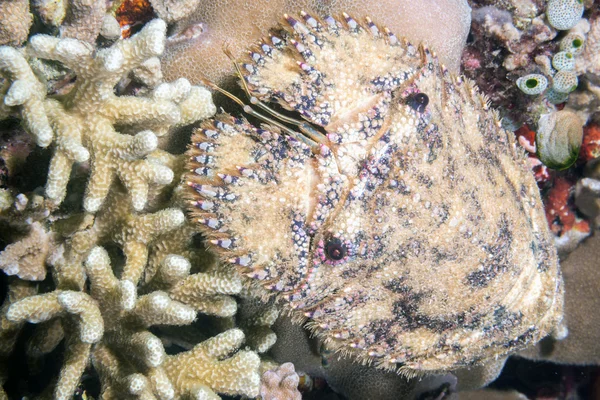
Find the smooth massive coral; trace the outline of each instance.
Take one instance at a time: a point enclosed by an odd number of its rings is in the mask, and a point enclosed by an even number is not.
[[[198,9],[191,16],[177,23],[175,40],[169,41],[163,62],[166,78],[171,79],[183,76],[195,84],[204,76],[214,81],[220,81],[233,72],[230,62],[223,51],[224,46],[229,48],[235,57],[241,56],[248,47],[255,43],[272,28],[281,22],[284,13],[297,14],[302,10],[320,15],[340,16],[345,12],[360,20],[367,16],[393,31],[399,37],[405,37],[417,43],[426,42],[438,52],[440,59],[451,71],[458,72],[458,61],[468,33],[470,20],[470,10],[465,0],[431,0],[416,2],[405,0],[388,0],[375,2],[360,0],[325,1],[315,0],[281,0],[268,2],[239,0],[222,0],[215,2],[200,2]]]
[[[548,338],[537,345],[523,352],[522,355],[529,358],[547,360],[563,364],[586,365],[600,365],[600,343],[597,338],[600,327],[600,270],[598,266],[598,258],[600,254],[600,237],[596,235],[583,244],[576,250],[561,264],[564,276],[565,286],[565,310],[569,331],[568,335],[564,340],[558,341]]]
[[[169,23],[175,22],[186,17],[195,10],[201,0],[187,0],[183,1],[179,0],[151,0],[152,7],[159,17]]]

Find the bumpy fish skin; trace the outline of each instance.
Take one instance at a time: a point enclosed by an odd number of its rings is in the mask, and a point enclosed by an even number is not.
[[[324,135],[321,143],[312,147],[273,126],[255,127],[244,119],[223,114],[203,125],[192,138],[188,176],[190,212],[208,238],[212,249],[285,305],[298,319],[308,317],[308,325],[328,346],[384,368],[416,370],[447,370],[474,364],[518,350],[548,335],[562,319],[563,285],[555,251],[546,223],[539,192],[522,150],[516,146],[513,135],[500,128],[498,116],[470,82],[447,72],[429,49],[398,40],[392,33],[378,28],[369,20],[361,25],[350,17],[318,19],[304,13],[297,19],[288,16],[284,35],[266,39],[250,52],[249,61],[241,66],[252,95],[264,102],[273,102],[298,113]]]

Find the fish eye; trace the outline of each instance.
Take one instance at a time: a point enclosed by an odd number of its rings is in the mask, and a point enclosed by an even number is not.
[[[330,238],[326,243],[324,248],[326,257],[331,260],[336,261],[342,260],[346,256],[348,252],[346,245],[338,238]]]
[[[416,93],[409,96],[406,101],[406,104],[413,109],[418,112],[423,113],[429,102],[428,96],[424,93]]]

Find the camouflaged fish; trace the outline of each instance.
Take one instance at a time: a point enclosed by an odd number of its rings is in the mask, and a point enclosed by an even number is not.
[[[191,138],[188,180],[191,216],[200,224],[214,251],[271,294],[297,317],[308,317],[308,326],[331,348],[384,368],[410,370],[446,370],[474,364],[518,350],[547,336],[562,319],[563,284],[536,183],[512,134],[501,129],[498,116],[471,82],[449,73],[426,46],[414,46],[368,20],[361,24],[350,17],[318,19],[302,12],[299,19],[286,16],[287,26],[252,49],[248,61],[240,66],[251,100],[244,110],[268,123],[256,128],[245,119],[223,114],[204,124]],[[269,103],[293,112],[285,115],[271,110]]]

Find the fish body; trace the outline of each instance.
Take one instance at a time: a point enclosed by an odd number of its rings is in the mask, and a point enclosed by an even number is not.
[[[286,26],[253,48],[241,69],[254,102],[275,103],[303,121],[293,128],[289,123],[254,125],[245,119],[222,114],[204,124],[194,133],[189,150],[188,195],[191,213],[216,253],[292,313],[297,320],[308,319],[307,326],[331,349],[386,369],[439,371],[477,364],[522,349],[549,334],[562,319],[563,285],[555,251],[545,218],[538,188],[513,134],[502,129],[497,114],[470,81],[449,73],[426,46],[415,46],[370,22],[359,23],[351,17],[319,19],[303,13],[297,18],[286,16]]]

